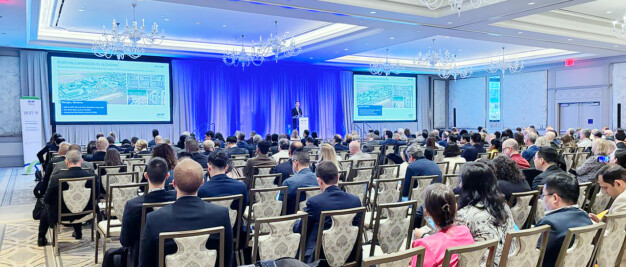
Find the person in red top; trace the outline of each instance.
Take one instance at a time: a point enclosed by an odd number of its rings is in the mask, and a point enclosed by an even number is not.
[[[424,206],[427,215],[431,218],[434,225],[429,226],[438,229],[433,235],[427,235],[430,229],[426,226],[419,229],[415,229],[413,234],[415,239],[412,243],[412,247],[417,247],[421,246],[425,248],[425,253],[423,267],[436,267],[442,265],[444,256],[447,248],[474,244],[474,239],[468,227],[464,225],[457,225],[455,222],[457,208],[456,199],[453,191],[446,186],[440,183],[436,183],[428,186],[425,193],[425,201]],[[453,255],[451,259],[451,266],[456,267],[458,263],[458,259],[457,255]],[[411,267],[415,267],[417,262],[416,256],[411,259]]]
[[[518,144],[516,140],[512,138],[508,138],[510,139],[505,140],[502,145],[502,153],[508,157],[514,160],[521,170],[522,169],[526,169],[530,168],[530,165],[528,161],[522,157],[522,155],[518,153],[519,148]]]

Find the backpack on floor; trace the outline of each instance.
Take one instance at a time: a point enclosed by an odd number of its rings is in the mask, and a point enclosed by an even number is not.
[[[103,258],[102,267],[126,267],[127,265],[128,253],[128,249],[124,248],[125,247],[122,247],[118,248],[112,248],[107,250],[104,254]]]

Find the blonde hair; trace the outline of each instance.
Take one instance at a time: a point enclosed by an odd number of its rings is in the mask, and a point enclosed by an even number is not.
[[[542,136],[537,138],[535,144],[538,147],[549,147],[551,146],[550,141],[546,138]]]
[[[608,141],[604,139],[598,138],[597,138],[593,140],[592,145],[591,151],[592,151],[594,155],[601,155],[605,156],[611,154],[613,150],[613,145],[612,147],[611,141]]]
[[[291,138],[294,139],[299,139],[298,135],[298,131],[299,130],[295,129],[292,131]]]
[[[318,161],[331,161],[338,169],[339,170],[341,169],[338,161],[337,160],[337,155],[335,150],[333,146],[329,144],[326,143],[321,146],[321,152],[320,150],[321,157]]]
[[[145,150],[143,149],[147,149],[148,144],[147,144],[146,140],[142,139],[139,139],[135,144],[135,152],[139,152]]]

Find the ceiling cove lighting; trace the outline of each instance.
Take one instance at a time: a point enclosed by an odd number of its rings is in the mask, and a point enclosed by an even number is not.
[[[476,8],[480,8],[484,4],[488,4],[498,2],[498,0],[419,0],[422,4],[427,6],[431,10],[436,10],[440,8],[445,5],[449,5],[452,11],[456,11],[459,17],[460,17],[461,12],[469,6]]]

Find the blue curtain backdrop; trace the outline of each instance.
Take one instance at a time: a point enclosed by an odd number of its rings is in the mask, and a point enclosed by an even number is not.
[[[180,104],[180,113],[187,129],[201,135],[209,128],[211,123],[215,123],[215,130],[231,136],[237,129],[248,133],[253,130],[262,135],[270,133],[285,133],[291,125],[291,108],[295,106],[295,101],[299,100],[305,116],[309,116],[309,127],[311,131],[317,131],[321,137],[329,137],[336,133],[345,133],[347,129],[351,129],[351,121],[352,99],[341,99],[351,95],[352,87],[352,72],[336,68],[299,63],[278,62],[265,62],[261,67],[249,67],[244,70],[240,67],[228,67],[220,61],[200,60],[172,60],[173,83],[175,96]]]

